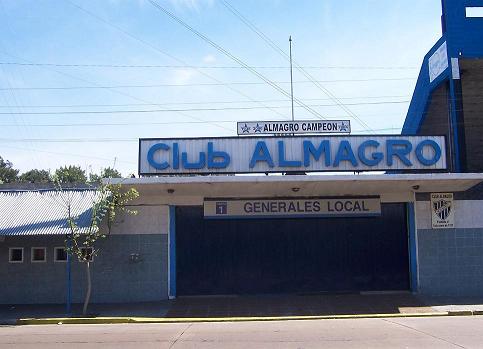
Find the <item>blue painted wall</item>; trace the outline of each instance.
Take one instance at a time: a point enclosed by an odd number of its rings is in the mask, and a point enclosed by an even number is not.
[[[93,285],[91,303],[106,303],[156,301],[166,299],[168,294],[167,283],[167,234],[146,234],[126,235],[110,235],[98,243],[101,251],[92,264],[92,279]],[[1,282],[0,297],[0,304],[65,303],[67,295],[66,278],[66,263],[54,262],[54,247],[64,246],[64,236],[25,236],[23,237],[6,237],[4,242],[0,242],[0,278]],[[83,301],[86,278],[85,265],[74,259],[72,263],[72,299],[75,304]],[[47,247],[47,263],[30,263],[30,247]],[[24,247],[24,263],[8,263],[8,247]],[[139,253],[140,258],[139,262],[131,262],[130,253]]]

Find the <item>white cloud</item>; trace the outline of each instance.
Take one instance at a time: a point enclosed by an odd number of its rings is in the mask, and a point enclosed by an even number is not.
[[[216,61],[216,57],[213,55],[209,54],[205,56],[204,56],[202,60],[204,62],[202,63],[208,64],[215,63]]]
[[[214,0],[170,0],[173,5],[177,8],[187,8],[191,10],[196,10],[196,11],[203,7],[209,7],[213,6],[214,2]]]
[[[192,69],[178,69],[174,71],[174,75],[171,81],[175,84],[180,84],[180,85],[188,83],[196,74],[196,72]]]

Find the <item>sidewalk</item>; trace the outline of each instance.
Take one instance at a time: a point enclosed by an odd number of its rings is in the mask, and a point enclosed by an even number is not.
[[[106,318],[106,322],[133,322],[133,317],[139,322],[145,320],[151,322],[158,322],[163,321],[170,322],[195,320],[200,321],[227,321],[255,319],[277,319],[319,317],[338,317],[410,316],[449,315],[462,315],[483,314],[483,298],[425,297],[417,296],[406,292],[396,294],[351,294],[329,295],[270,295],[248,296],[200,297],[184,297],[168,301],[141,303],[111,304],[90,304],[88,319]],[[14,306],[0,305],[0,324],[15,324],[17,319],[64,318],[81,318],[81,304],[75,304],[71,314],[66,314],[64,305],[20,305]]]
[[[88,313],[90,317],[145,317],[154,318],[165,317],[170,305],[168,300],[158,302],[132,303],[90,304],[88,308]],[[73,304],[71,314],[67,314],[65,304],[44,304],[42,305],[16,305],[12,306],[4,305],[0,305],[0,324],[15,324],[17,319],[26,318],[53,318],[80,317],[82,313],[82,304]]]

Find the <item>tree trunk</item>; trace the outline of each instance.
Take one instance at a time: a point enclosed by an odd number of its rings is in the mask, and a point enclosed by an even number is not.
[[[86,315],[91,293],[91,279],[90,266],[90,262],[88,261],[86,262],[87,282],[87,289],[83,307],[83,315]]]

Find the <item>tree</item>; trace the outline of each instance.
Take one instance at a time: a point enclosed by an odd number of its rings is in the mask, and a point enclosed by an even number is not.
[[[86,227],[81,227],[77,224],[78,218],[73,211],[73,203],[68,199],[69,195],[63,195],[64,201],[67,203],[67,222],[70,232],[69,236],[66,240],[66,251],[72,256],[76,256],[79,262],[85,263],[87,279],[86,291],[83,309],[83,315],[86,315],[92,289],[90,265],[93,261],[93,257],[97,255],[100,250],[97,244],[97,241],[106,237],[110,232],[117,215],[121,212],[129,214],[137,214],[137,211],[131,210],[126,207],[128,203],[138,197],[139,193],[136,189],[132,188],[125,191],[121,184],[100,184],[94,192],[92,199],[92,205],[90,217],[90,224]],[[59,191],[64,194],[64,192],[59,184]]]
[[[41,170],[33,169],[24,173],[19,176],[19,182],[38,183],[51,183],[52,179],[50,173],[46,170]]]
[[[80,166],[76,166],[70,165],[72,166],[65,166],[61,167],[55,171],[54,176],[55,181],[62,184],[69,183],[87,183],[87,178],[84,170],[82,170]]]
[[[3,159],[0,155],[0,183],[11,183],[16,181],[19,170],[13,168],[13,164],[9,161]]]
[[[108,167],[102,170],[100,175],[94,174],[89,174],[89,182],[94,183],[100,183],[103,178],[122,178],[122,174],[114,168]]]

